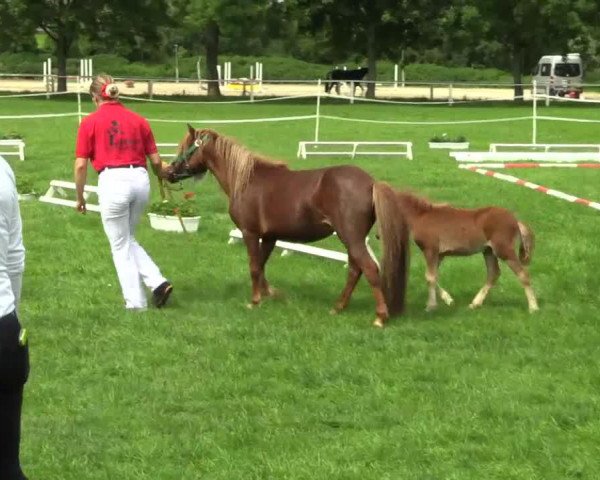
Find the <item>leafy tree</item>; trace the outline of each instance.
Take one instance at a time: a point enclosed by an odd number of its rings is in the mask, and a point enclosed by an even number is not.
[[[35,35],[36,25],[31,21],[26,18],[22,18],[22,13],[23,5],[17,4],[9,0],[0,0],[0,49],[3,51],[10,51],[14,52],[23,51],[36,51]]]
[[[413,45],[418,43],[430,33],[429,25],[438,12],[438,0],[357,0],[350,2],[343,0],[331,0],[320,2],[309,0],[295,0],[299,18],[305,18],[300,27],[311,32],[326,32],[337,56],[342,59],[352,55],[360,54],[366,57],[369,70],[367,96],[375,97],[376,61],[381,58],[386,57],[394,59],[402,58],[402,52],[409,43]]]
[[[163,13],[166,8],[164,0],[128,0],[124,2],[113,2],[106,0],[31,0],[10,0],[10,11],[18,12],[18,16],[46,32],[55,45],[58,73],[58,91],[66,91],[66,64],[72,47],[82,32],[86,32],[89,36],[101,39],[111,45],[134,40],[155,38],[156,28],[167,19]],[[143,21],[139,19],[151,19],[151,21]]]
[[[446,48],[463,48],[469,51],[469,59],[479,58],[486,64],[511,71],[515,85],[514,94],[516,98],[523,98],[523,74],[527,73],[541,55],[571,51],[586,53],[593,51],[593,27],[598,24],[598,12],[600,8],[596,0],[547,0],[543,2],[536,0],[455,0],[443,13],[441,22],[447,43]]]
[[[185,33],[188,39],[192,39],[204,45],[207,69],[206,75],[209,81],[208,96],[220,96],[217,71],[218,57],[222,38],[226,38],[231,45],[237,45],[236,51],[245,51],[249,45],[259,40],[265,28],[267,10],[272,0],[257,0],[250,2],[243,0],[193,0],[180,5],[181,10],[184,14],[183,22]]]

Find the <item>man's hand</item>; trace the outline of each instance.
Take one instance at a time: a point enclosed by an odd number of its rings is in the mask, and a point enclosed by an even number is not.
[[[76,209],[79,213],[86,214],[87,212],[86,203],[85,199],[78,199],[76,203]]]

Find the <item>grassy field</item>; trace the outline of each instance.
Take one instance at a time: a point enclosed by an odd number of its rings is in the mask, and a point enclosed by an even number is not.
[[[320,139],[411,140],[415,146],[415,161],[385,157],[354,160],[376,177],[464,207],[497,204],[515,210],[537,233],[537,246],[530,271],[542,311],[528,315],[523,290],[507,267],[481,311],[469,311],[468,304],[486,277],[481,256],[447,260],[441,270],[441,284],[455,296],[456,305],[425,314],[424,260],[413,246],[407,314],[392,320],[386,330],[373,329],[374,307],[369,287],[362,279],[346,312],[335,317],[327,313],[346,281],[343,265],[305,256],[273,257],[268,266],[269,280],[286,295],[247,311],[250,288],[245,247],[226,244],[230,224],[226,200],[213,178],[184,187],[196,191],[204,212],[198,235],[180,235],[152,231],[144,218],[137,236],[176,287],[168,308],[135,314],[125,313],[106,239],[97,215],[80,216],[70,209],[36,202],[22,202],[27,260],[21,317],[30,332],[32,370],[24,405],[22,463],[31,479],[161,479],[461,479],[595,479],[600,471],[599,275],[600,267],[599,212],[458,169],[445,152],[427,150],[427,140],[435,134],[466,135],[475,149],[485,149],[490,142],[530,142],[531,122],[438,126],[383,125],[322,120]],[[31,176],[40,191],[54,178],[71,179],[76,118],[0,120],[0,132],[17,131],[27,139],[27,161],[10,161],[18,176]],[[530,115],[530,106],[482,105],[449,107],[323,104],[322,114],[395,121],[449,121]],[[298,141],[313,138],[314,120],[292,122],[212,125],[257,150],[301,168],[341,162],[336,158],[295,160]],[[314,102],[286,104],[278,103],[247,105],[164,105],[133,103],[129,106],[152,119],[201,120],[314,114]],[[600,171],[558,170],[549,171],[519,170],[517,176],[600,201]],[[591,143],[597,141],[597,125],[541,122],[538,141]],[[73,100],[0,99],[2,115],[76,111]],[[542,110],[549,115],[600,119],[597,106],[551,106]],[[159,142],[178,142],[185,132],[185,124],[151,122]],[[340,249],[334,238],[323,244]]]

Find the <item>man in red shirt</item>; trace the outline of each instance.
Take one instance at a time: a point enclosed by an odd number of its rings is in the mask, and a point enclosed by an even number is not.
[[[135,238],[135,231],[149,198],[150,184],[146,164],[146,156],[150,159],[155,175],[160,176],[162,165],[151,129],[146,119],[124,107],[118,100],[119,90],[109,75],[98,75],[92,83],[89,91],[98,110],[84,118],[78,130],[74,171],[77,196],[77,211],[86,214],[86,205],[83,192],[86,181],[88,159],[99,174],[98,185],[99,206],[104,229],[109,241],[115,266],[127,309],[144,310],[148,305],[142,282],[153,291],[153,303],[160,308],[165,304],[173,288],[171,284],[161,273],[159,269]]]

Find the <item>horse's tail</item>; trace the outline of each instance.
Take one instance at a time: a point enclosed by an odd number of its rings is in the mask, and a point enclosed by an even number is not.
[[[531,261],[535,243],[535,237],[533,232],[528,226],[521,222],[518,222],[518,225],[520,237],[519,256],[520,262],[524,265],[528,265]]]
[[[381,272],[382,288],[388,309],[390,315],[401,313],[404,308],[408,277],[409,257],[409,229],[402,212],[397,201],[395,192],[388,184],[381,182],[376,182],[373,187],[373,199],[376,217],[378,224],[379,235],[382,241],[383,255]]]

